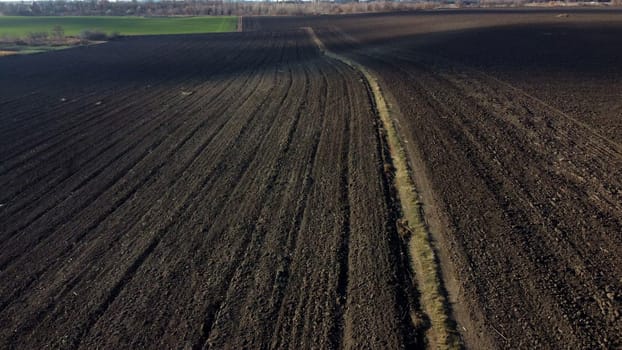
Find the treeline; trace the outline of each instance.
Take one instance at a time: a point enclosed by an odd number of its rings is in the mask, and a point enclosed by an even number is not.
[[[140,2],[135,1],[129,2],[87,1],[61,1],[17,2],[0,2],[0,12],[5,15],[32,16],[102,16],[109,15],[120,16],[127,15],[150,16],[191,15],[232,15],[224,2],[218,1],[164,1],[152,2],[154,1]]]
[[[60,1],[20,2],[0,2],[0,15],[33,16],[144,16],[200,16],[211,15],[215,16],[278,15],[303,15],[401,11],[419,9],[426,9],[440,7],[492,7],[499,6],[506,7],[522,6],[535,3],[546,4],[554,4],[553,2],[540,0],[470,0],[398,1],[345,2],[309,2],[287,1],[280,2],[232,1],[148,1],[142,2],[134,1],[130,2],[86,1]],[[602,4],[622,5],[622,0],[595,0]],[[564,4],[583,3],[576,1],[564,1]]]
[[[217,16],[274,15],[336,14],[345,13],[396,11],[436,7],[440,3],[423,1],[413,2],[402,2],[386,1],[338,3],[330,2],[296,2],[292,1],[278,2],[251,2],[247,1],[237,2],[209,1],[154,1],[138,2],[76,1],[61,1],[19,2],[0,2],[0,14],[7,15],[30,16],[127,16],[198,16],[213,15]]]

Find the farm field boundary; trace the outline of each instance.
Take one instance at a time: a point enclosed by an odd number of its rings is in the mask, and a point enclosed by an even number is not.
[[[373,96],[376,112],[384,128],[392,162],[394,182],[401,210],[401,219],[398,223],[398,229],[407,243],[411,265],[415,273],[416,286],[421,294],[421,303],[424,311],[429,319],[430,325],[426,335],[427,340],[432,348],[445,348],[456,349],[461,347],[460,341],[449,317],[448,303],[442,292],[443,288],[435,251],[431,244],[431,237],[425,222],[422,204],[418,197],[416,187],[411,177],[404,149],[390,114],[390,109],[384,97],[376,78],[365,67],[354,61],[328,50],[317,36],[311,27],[305,27],[320,51],[328,57],[344,63],[360,73]],[[414,324],[419,324],[416,315],[410,315]]]

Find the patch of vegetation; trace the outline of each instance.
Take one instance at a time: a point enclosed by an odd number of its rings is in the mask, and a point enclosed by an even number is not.
[[[119,33],[113,32],[115,33],[107,34],[105,34],[107,33],[96,30],[84,30],[79,34],[80,39],[88,41],[101,41],[112,40],[119,37]]]
[[[188,17],[166,18],[113,17],[15,17],[0,16],[0,56],[15,54],[36,53],[65,48],[75,46],[113,40],[123,35],[180,34],[235,31],[237,24],[237,17]]]
[[[58,26],[62,27],[65,35],[70,36],[79,36],[84,30],[107,33],[118,33],[122,35],[183,34],[219,32],[236,31],[237,18],[233,16],[209,17],[165,17],[151,18],[124,16],[125,17],[103,16],[76,17],[68,16],[0,16],[0,36],[4,35],[16,37],[24,37],[31,33],[49,32],[54,28]]]

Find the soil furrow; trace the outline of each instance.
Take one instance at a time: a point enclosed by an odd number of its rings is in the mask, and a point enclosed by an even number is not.
[[[338,298],[336,314],[337,321],[334,324],[330,332],[331,343],[331,348],[336,349],[344,348],[344,334],[347,300],[349,264],[350,236],[350,202],[349,193],[351,185],[349,179],[349,164],[351,136],[349,116],[344,119],[343,134],[341,138],[343,142],[341,159],[339,197],[343,221],[341,224],[342,230],[337,252],[337,261],[339,272],[336,289]]]
[[[99,172],[94,173],[94,174],[87,177],[82,179],[79,184],[72,189],[65,192],[70,193],[75,191],[84,185],[90,180],[99,174],[106,167],[101,167]],[[213,103],[221,103],[218,99],[219,96],[226,91],[229,86],[228,84],[225,84],[223,89],[217,94],[215,96],[212,100]],[[122,151],[120,154],[116,155],[112,162],[121,158],[126,151]],[[160,123],[158,127],[162,127],[163,123],[166,122],[166,119],[163,119],[162,123]],[[128,150],[139,143],[134,144],[125,149]],[[204,107],[201,108],[209,108],[210,105],[205,106],[204,104],[200,104]],[[166,114],[162,113],[161,116],[166,118]],[[39,216],[43,215],[46,212],[42,212]],[[193,114],[195,113],[190,113]]]
[[[211,187],[206,187],[206,184],[208,183],[204,183],[204,184],[200,186],[200,187],[208,189],[209,188]],[[205,180],[206,181],[210,180],[209,179],[209,178]],[[253,130],[251,129],[246,129],[249,130]],[[244,172],[246,171],[245,169]],[[243,135],[242,133],[241,135]],[[194,203],[193,205],[195,205]]]
[[[209,145],[211,140],[213,140],[215,136],[211,136],[211,137],[207,142],[203,143],[202,147],[195,151],[195,155],[190,158],[191,159],[195,159],[197,155],[201,153],[203,149]],[[193,162],[188,162],[186,166],[182,168],[179,172],[179,174],[183,173],[187,167],[191,165],[192,163]],[[150,177],[148,176],[142,179],[145,181]],[[134,192],[135,193],[138,187],[134,187],[133,193]],[[92,225],[92,223],[90,227],[94,228],[98,225]],[[131,195],[129,196],[125,195],[126,199],[130,197],[131,197]],[[118,205],[116,206],[112,206],[113,208],[114,209],[118,207]],[[98,222],[103,222],[103,219]],[[228,119],[224,119],[225,121]],[[161,165],[163,164],[165,163],[161,163]],[[66,248],[70,248],[72,247],[68,247]],[[204,121],[203,124],[205,123]]]

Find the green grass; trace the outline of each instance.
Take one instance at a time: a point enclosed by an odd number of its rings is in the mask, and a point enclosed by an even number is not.
[[[75,36],[84,30],[97,30],[108,34],[116,32],[122,35],[183,34],[236,31],[237,18],[233,16],[203,17],[166,17],[150,18],[122,16],[88,16],[80,17],[64,16],[54,17],[48,16],[44,17],[16,16],[0,16],[0,36],[23,37],[29,33],[38,32],[51,32],[52,28],[57,25],[62,27],[66,35]]]

